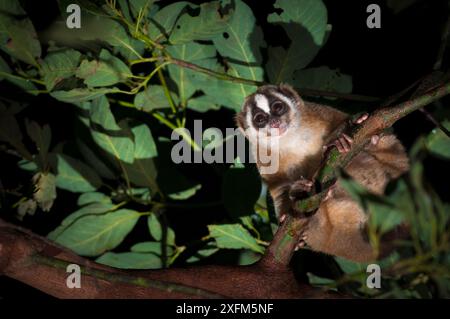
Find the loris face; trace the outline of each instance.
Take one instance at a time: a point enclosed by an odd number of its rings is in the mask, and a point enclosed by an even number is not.
[[[241,112],[237,114],[237,122],[239,126],[250,140],[272,137],[281,137],[285,135],[291,130],[298,125],[299,119],[299,107],[302,102],[299,96],[290,86],[286,85],[275,86],[271,85],[261,86],[254,94],[247,97],[245,101]]]

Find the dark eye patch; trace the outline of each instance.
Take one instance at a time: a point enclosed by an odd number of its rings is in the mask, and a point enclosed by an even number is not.
[[[259,108],[255,106],[253,108],[252,121],[254,126],[260,128],[262,128],[266,126],[268,122],[269,118],[269,116]]]
[[[279,100],[275,100],[271,105],[270,103],[271,114],[278,116],[280,116],[284,114],[287,110],[287,107],[284,102],[283,102]]]

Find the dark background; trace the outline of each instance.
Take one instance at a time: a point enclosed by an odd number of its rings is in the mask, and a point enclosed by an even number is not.
[[[441,30],[448,16],[447,0],[418,1],[407,9],[395,15],[387,6],[385,1],[342,1],[324,0],[328,10],[328,22],[333,25],[330,37],[310,66],[327,66],[333,69],[337,68],[353,77],[353,93],[378,97],[386,97],[401,91],[421,77],[431,72],[440,44]],[[183,174],[202,183],[202,189],[184,208],[168,209],[167,216],[177,235],[177,243],[183,245],[207,234],[206,225],[228,217],[222,205],[206,207],[196,207],[198,203],[221,201],[221,175],[226,167],[218,165],[192,164],[181,168]],[[31,118],[41,124],[50,123],[53,135],[59,140],[74,140],[77,133],[73,107],[62,104],[47,96],[43,95],[30,100],[31,104],[23,113],[23,117]],[[44,236],[75,208],[77,195],[58,189],[58,197],[50,214],[38,211],[36,215],[24,217],[23,225]],[[430,131],[434,126],[421,112],[415,112],[395,125],[394,130],[408,150],[418,136]],[[38,32],[48,27],[58,14],[57,1],[24,1],[24,7],[30,16]],[[447,199],[449,174],[445,162],[429,157],[424,162],[426,178],[442,198]],[[252,9],[267,39],[277,39],[282,46],[286,40],[277,28],[266,23],[266,18],[273,10],[274,0],[244,0]],[[15,158],[0,152],[1,167],[0,180],[5,188],[14,188],[19,180],[25,180],[30,177],[17,167]],[[221,128],[234,126],[233,113],[227,109],[203,114],[192,112],[188,113],[188,122],[194,119],[202,119],[204,128],[210,126]],[[42,293],[8,278],[0,277],[0,298],[17,297],[45,297]],[[381,5],[381,29],[367,29],[366,24],[366,8],[371,2]],[[320,267],[322,257],[305,252],[296,256],[294,263],[304,261],[303,268]],[[30,99],[12,86],[0,81],[0,95],[23,101]],[[232,252],[208,260],[208,263],[234,263],[237,257]],[[145,225],[139,225],[121,246],[126,247],[141,232],[145,232]],[[371,111],[375,104],[348,102],[349,108],[358,109],[362,106]],[[168,130],[152,122],[152,130],[162,130],[156,134],[170,136]],[[14,211],[2,210],[1,217],[14,222]],[[448,59],[444,59],[444,68],[448,68]],[[176,1],[159,1],[164,4]],[[433,111],[435,106],[430,106],[428,110]],[[197,4],[202,1],[190,1]]]

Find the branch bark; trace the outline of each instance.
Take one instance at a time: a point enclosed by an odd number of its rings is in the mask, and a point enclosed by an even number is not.
[[[55,297],[62,298],[335,298],[340,296],[322,291],[305,284],[298,284],[289,268],[273,270],[260,263],[252,266],[202,266],[187,268],[179,268],[145,271],[129,271],[116,269],[102,265],[81,257],[66,249],[46,239],[18,226],[0,220],[0,273],[25,283]],[[71,275],[65,271],[68,264],[78,264],[81,268],[81,288],[69,289],[66,284],[67,277]]]

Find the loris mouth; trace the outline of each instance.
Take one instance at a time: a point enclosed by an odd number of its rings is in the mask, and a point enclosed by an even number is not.
[[[272,127],[268,129],[268,134],[266,135],[273,137],[279,137],[283,135],[287,132],[288,126],[286,123],[282,123],[277,127]]]

